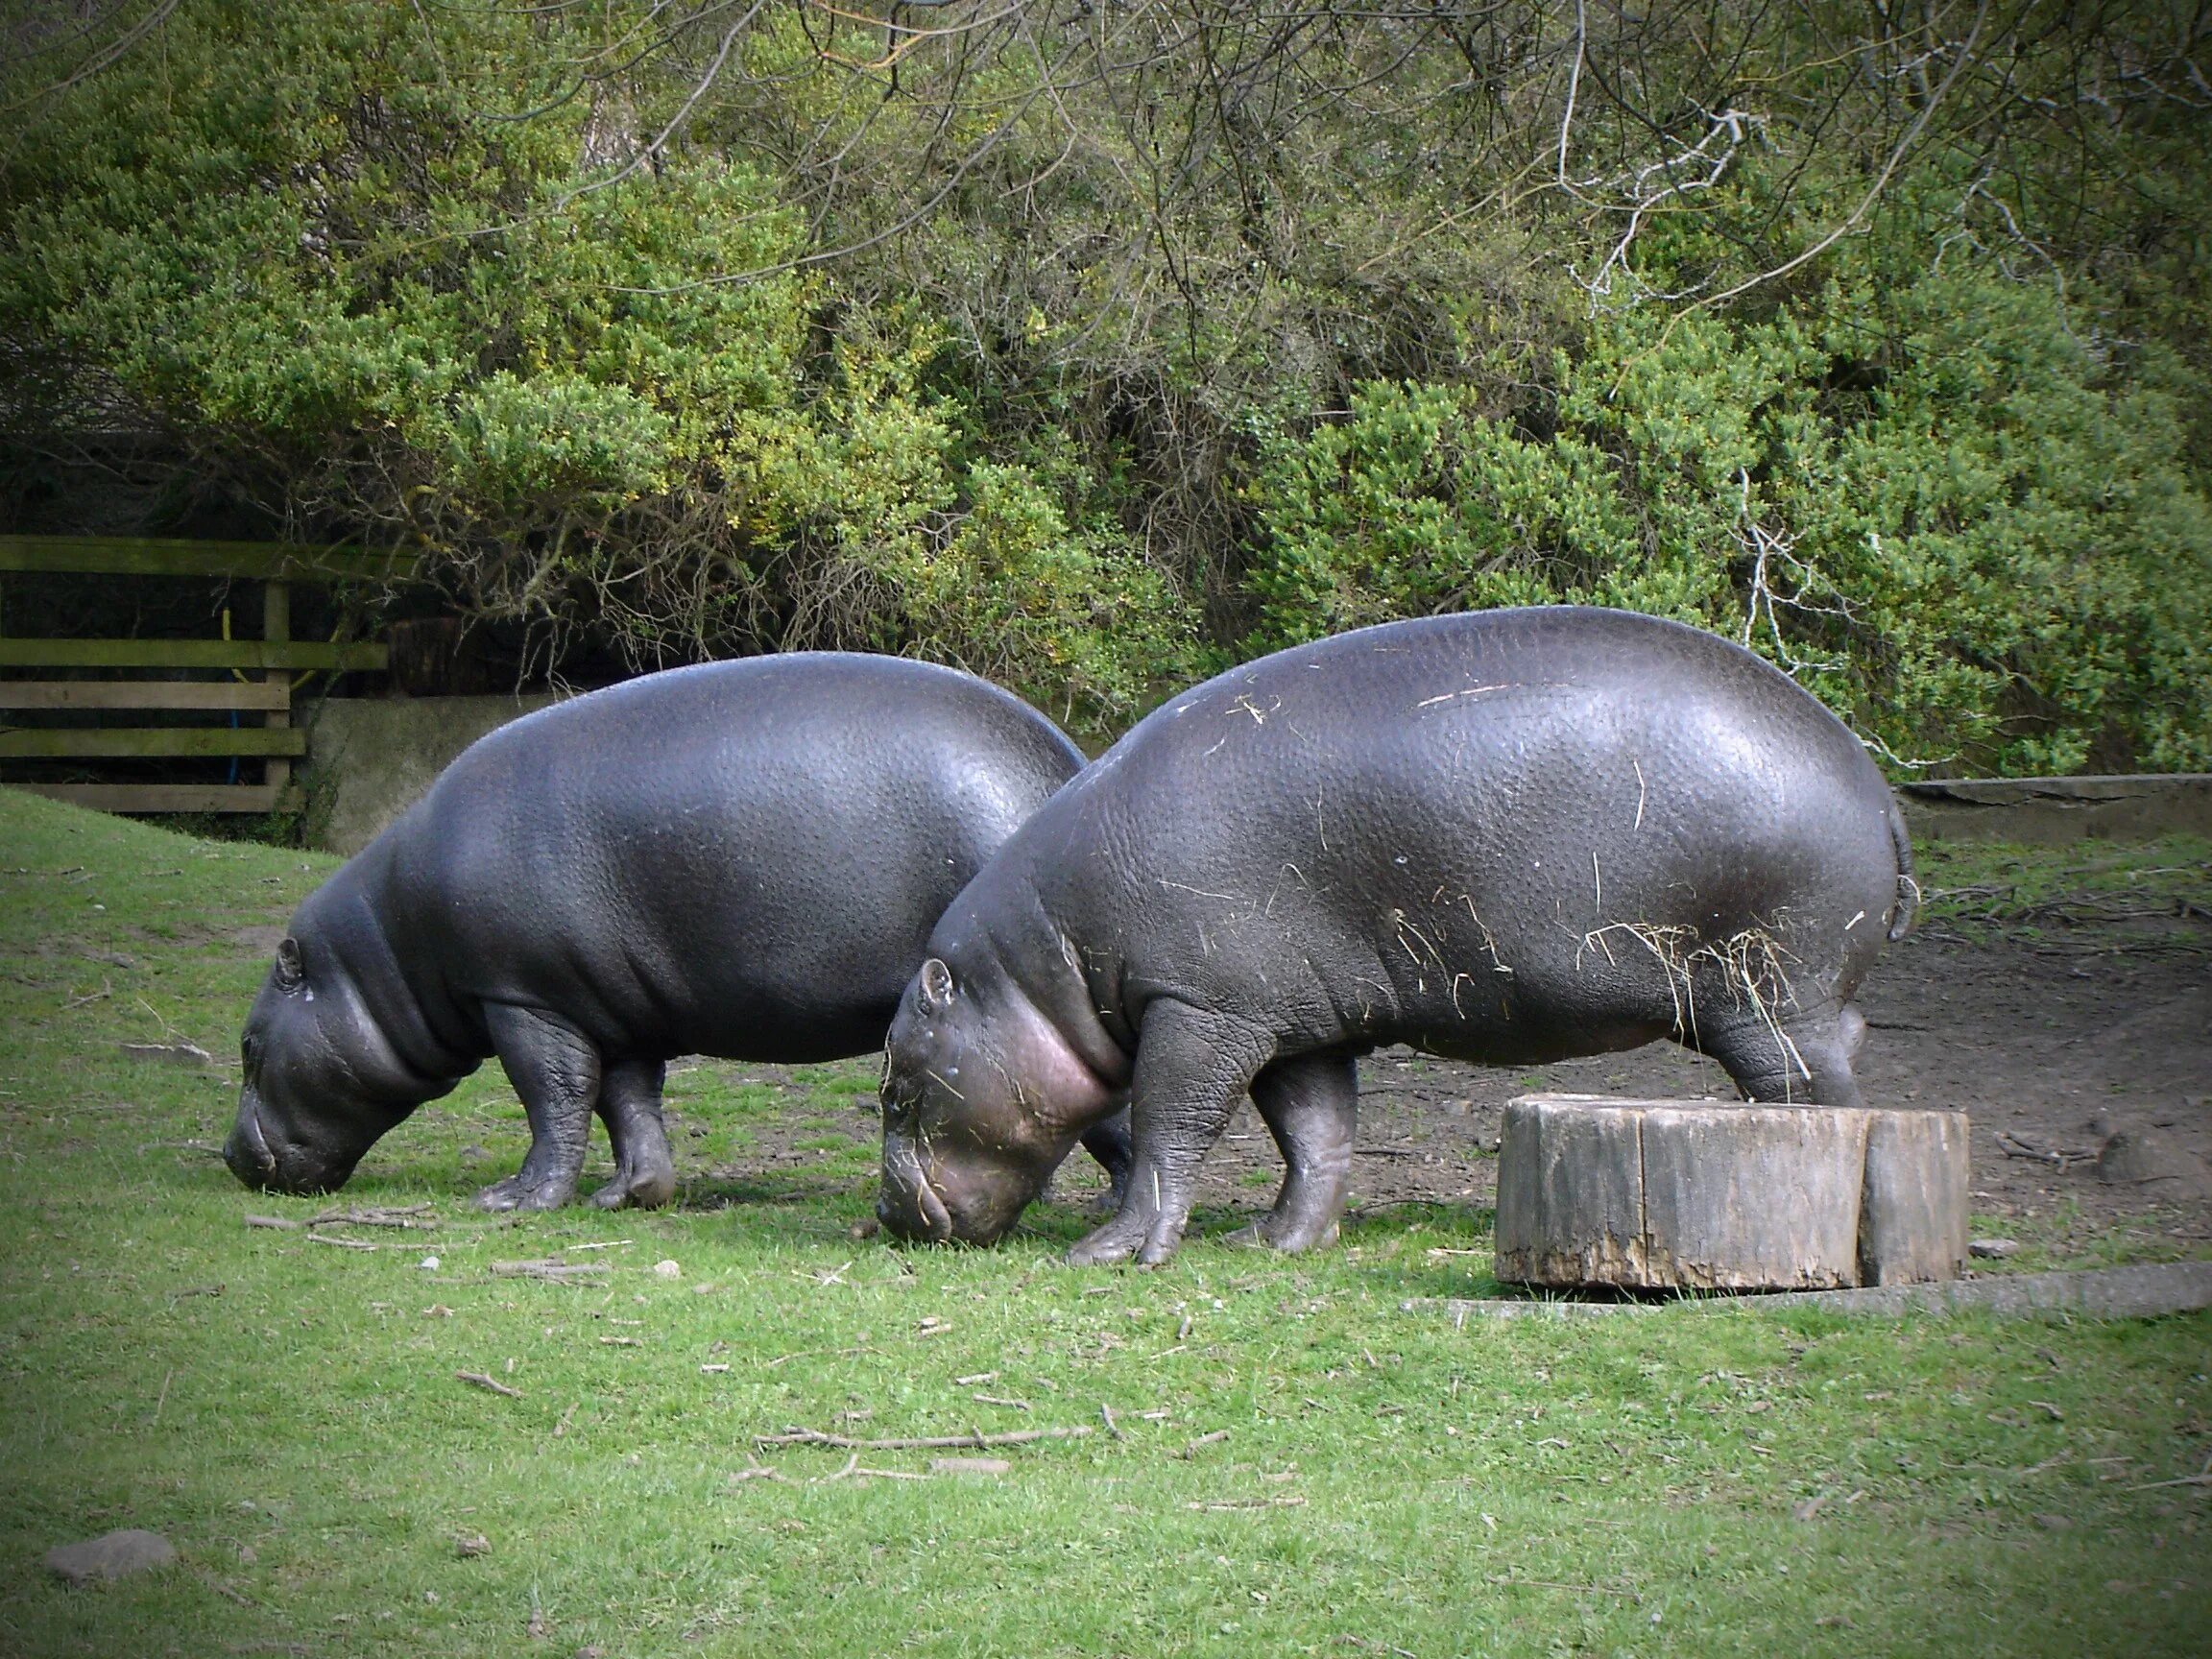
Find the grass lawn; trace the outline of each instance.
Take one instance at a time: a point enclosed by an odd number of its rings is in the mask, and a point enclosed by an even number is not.
[[[334,1199],[252,1195],[214,1158],[235,1104],[235,1035],[282,921],[334,859],[192,839],[0,791],[0,1652],[29,1654],[2203,1654],[2212,1645],[2212,1486],[2185,1483],[2212,1458],[2212,1317],[2102,1324],[1852,1320],[1820,1311],[1676,1306],[1594,1322],[1451,1323],[1400,1309],[1407,1298],[1488,1292],[1488,1212],[1402,1207],[1354,1222],[1342,1249],[1291,1262],[1196,1241],[1162,1271],[1068,1270],[1056,1259],[1085,1220],[1064,1205],[991,1252],[892,1248],[852,1234],[873,1205],[874,1163],[838,1129],[872,1101],[873,1063],[788,1070],[703,1065],[671,1080],[692,1167],[718,1170],[671,1214],[483,1218],[468,1195],[521,1158],[521,1112],[494,1066],[387,1139]],[[167,1534],[180,1563],[111,1586],[68,1590],[40,1566],[48,1548],[132,1525]],[[986,1454],[757,1445],[794,1426],[861,1439],[1070,1431]],[[256,1226],[375,1205],[430,1226]],[[122,1046],[191,1041],[214,1054],[212,1069],[126,1056]],[[747,1157],[764,1124],[821,1129],[771,1166]],[[556,1283],[494,1270],[552,1257],[599,1269]],[[1005,1473],[932,1473],[932,1458],[989,1455]]]

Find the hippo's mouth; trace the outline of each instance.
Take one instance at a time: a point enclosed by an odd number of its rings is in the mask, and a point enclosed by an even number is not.
[[[915,1145],[901,1135],[887,1135],[883,1160],[884,1191],[878,1207],[879,1217],[889,1228],[937,1244],[950,1241],[953,1230],[950,1213],[928,1180]]]

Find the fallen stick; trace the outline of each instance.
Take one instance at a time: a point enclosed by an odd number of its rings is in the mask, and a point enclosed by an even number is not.
[[[1290,1496],[1188,1503],[1187,1508],[1196,1511],[1231,1511],[1305,1506],[1310,1500],[1302,1496]]]
[[[1181,1458],[1190,1459],[1200,1447],[1224,1441],[1229,1437],[1230,1431],[1224,1429],[1195,1438],[1188,1443],[1178,1455]]]
[[[425,1203],[404,1207],[387,1207],[377,1206],[331,1211],[308,1218],[307,1226],[338,1225],[373,1226],[403,1228],[435,1225],[436,1219],[432,1205]]]
[[[258,1228],[283,1230],[299,1230],[307,1224],[296,1219],[248,1214],[243,1218],[244,1224],[248,1229]]]
[[[558,1283],[573,1283],[600,1280],[609,1270],[604,1264],[595,1262],[568,1263],[547,1261],[495,1261],[489,1264],[489,1270],[495,1276],[525,1277]]]
[[[309,1231],[305,1235],[306,1240],[354,1250],[376,1251],[382,1247],[371,1241],[343,1238]]]
[[[757,1446],[809,1445],[853,1451],[980,1448],[1035,1442],[1043,1439],[1084,1437],[1095,1431],[1089,1425],[1038,1429],[992,1433],[971,1432],[959,1435],[858,1439],[798,1427],[781,1434],[756,1435]]]
[[[521,1391],[504,1383],[484,1373],[464,1370],[455,1372],[456,1380],[487,1390],[504,1397],[517,1399],[523,1397]]]
[[[1545,1588],[1579,1594],[1596,1594],[1619,1597],[1640,1601],[1641,1598],[1637,1591],[1594,1584],[1577,1584],[1527,1579],[1510,1576],[1490,1575],[1489,1582],[1504,1586]]]

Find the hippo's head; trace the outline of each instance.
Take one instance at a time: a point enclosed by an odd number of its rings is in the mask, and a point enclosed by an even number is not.
[[[1000,970],[960,976],[942,959],[930,958],[910,985],[891,1029],[882,1095],[884,1137],[878,1217],[893,1234],[915,1239],[990,1244],[1006,1232],[1073,1147],[1082,1130],[1116,1108],[1115,1093],[1079,1057],[1017,984]]]
[[[224,1149],[225,1160],[241,1181],[258,1190],[305,1194],[342,1188],[370,1145],[442,1088],[425,1084],[394,1051],[345,974],[319,966],[295,938],[286,937],[249,1015],[241,1040],[243,1082],[236,1122]]]

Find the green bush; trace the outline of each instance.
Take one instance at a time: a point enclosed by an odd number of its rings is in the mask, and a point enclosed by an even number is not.
[[[1877,296],[1870,275],[1851,274],[1756,322],[1695,314],[1673,324],[1637,313],[1593,323],[1585,355],[1557,364],[1556,431],[1543,438],[1485,414],[1474,387],[1376,383],[1360,389],[1346,419],[1273,443],[1261,477],[1262,540],[1252,579],[1264,603],[1253,646],[1276,645],[1391,616],[1504,604],[1582,602],[1667,614],[1738,637],[1783,664],[1895,757],[1956,771],[2072,772],[2088,763],[2180,770],[2212,765],[2212,514],[2185,469],[2182,409],[2171,365],[2143,361],[2125,378],[2077,336],[2066,305],[2048,284],[2016,281],[1966,259]]]

